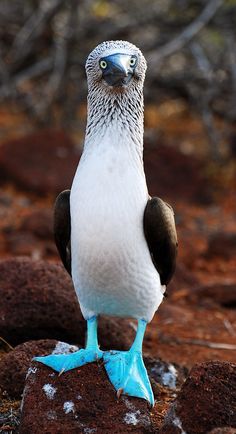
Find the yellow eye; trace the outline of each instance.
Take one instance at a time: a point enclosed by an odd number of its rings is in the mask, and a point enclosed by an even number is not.
[[[105,60],[101,60],[100,62],[100,66],[102,69],[106,69],[107,65],[107,62]]]
[[[130,60],[130,66],[133,67],[136,63],[136,58],[134,57],[133,56]]]

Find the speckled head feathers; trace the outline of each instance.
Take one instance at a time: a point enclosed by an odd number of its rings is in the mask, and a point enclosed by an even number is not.
[[[98,133],[99,135],[99,142],[103,140],[101,138],[114,123],[117,135],[118,136],[126,130],[126,142],[128,134],[132,136],[131,144],[135,144],[134,149],[138,150],[139,160],[140,161],[143,143],[143,113],[144,109],[143,100],[143,87],[147,65],[144,57],[141,51],[134,45],[126,41],[107,41],[100,44],[89,54],[86,64],[86,68],[88,88],[88,117],[86,131],[86,149],[90,149],[90,144],[96,143]],[[119,59],[120,55],[126,57],[135,57],[135,67],[131,68],[132,72],[130,80],[126,83],[116,84],[109,84],[104,76],[101,66],[101,62],[109,63],[109,59],[112,58],[115,65],[117,57]]]
[[[138,86],[139,88],[143,86],[147,66],[146,61],[140,49],[131,43],[126,41],[119,40],[115,41],[106,41],[98,45],[89,55],[86,62],[86,70],[88,82],[88,86],[101,83],[105,87],[107,88],[107,86],[102,79],[102,74],[99,65],[99,60],[103,57],[119,53],[120,54],[124,54],[135,55],[137,58],[137,65],[135,70],[134,79],[135,83],[131,82],[129,87],[133,87],[132,85]]]

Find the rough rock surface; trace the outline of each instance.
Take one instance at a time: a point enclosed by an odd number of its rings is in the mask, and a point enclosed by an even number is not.
[[[206,434],[236,434],[236,428],[228,427],[219,427],[221,428],[216,428],[212,430],[208,433]]]
[[[65,373],[59,377],[51,370],[41,364],[34,363],[29,370],[24,391],[22,406],[22,414],[20,426],[20,434],[40,434],[44,433],[59,434],[96,433],[101,434],[132,433],[150,433],[157,432],[153,427],[150,410],[146,401],[135,398],[123,397],[118,401],[113,387],[109,381],[104,368],[101,364],[93,363]]]
[[[221,231],[213,234],[211,236],[209,240],[208,248],[206,253],[206,257],[209,258],[217,256],[221,257],[227,260],[236,255],[236,234],[235,232],[231,232],[227,233]]]
[[[209,189],[209,185],[204,178],[204,165],[200,160],[192,155],[186,155],[173,147],[160,145],[160,146],[151,148],[148,144],[144,149],[144,155],[145,171],[147,176],[147,180],[150,190],[150,194],[157,194],[161,197],[170,199],[176,201],[176,198],[181,197],[182,200],[195,201],[199,203],[206,203],[210,201],[211,193]]]
[[[31,364],[33,356],[46,355],[54,352],[54,354],[59,353],[66,353],[73,352],[79,348],[56,340],[39,340],[37,341],[30,341],[19,345],[0,359],[0,388],[2,392],[6,391],[8,396],[12,399],[20,399],[23,392],[26,374]]]
[[[10,230],[7,236],[7,247],[10,252],[12,255],[21,256],[30,256],[34,257],[35,256],[35,252],[39,251],[39,249],[37,243],[37,238],[32,233],[24,231],[12,232],[11,234]]]
[[[17,346],[11,351],[4,355],[0,360],[0,389],[2,393],[6,392],[10,399],[21,399],[24,387],[26,374],[32,362],[32,358],[40,355],[68,353],[76,351],[78,347],[61,341],[45,339],[46,340],[29,341]],[[167,363],[159,359],[155,359],[150,357],[144,357],[144,361],[151,381],[154,393],[158,397],[161,391],[160,386],[166,387],[170,389],[175,390],[182,384],[186,377],[187,371],[179,366]]]
[[[33,233],[36,236],[42,239],[53,239],[53,208],[45,208],[39,209],[32,210],[23,218],[21,223],[19,229],[20,230]]]
[[[148,372],[149,377],[152,382],[153,389],[155,394],[155,390],[157,390],[157,396],[158,394],[159,385],[167,387],[173,390],[175,390],[180,387],[186,378],[188,372],[186,368],[176,365],[177,364],[168,363],[160,359],[156,359],[151,357],[144,357],[144,362]]]
[[[31,232],[24,230],[14,231],[8,233],[7,237],[6,246],[10,254],[16,256],[27,256],[37,260],[42,259],[54,258],[57,254],[57,250],[54,241],[49,239],[45,240],[38,237]]]
[[[224,362],[213,361],[195,365],[192,369],[186,381],[183,385],[175,401],[170,408],[160,431],[161,434],[180,434],[184,432],[191,434],[205,434],[215,428],[224,427],[229,427],[236,428],[236,364]]]
[[[24,137],[6,142],[0,147],[0,168],[1,178],[3,182],[7,179],[12,180],[18,186],[20,186],[27,190],[42,194],[46,194],[51,193],[56,194],[65,189],[70,187],[79,159],[80,153],[71,140],[62,130],[57,130],[47,129],[29,135]]]
[[[217,284],[217,283],[209,285],[201,286],[197,286],[192,292],[187,295],[187,299],[193,303],[197,303],[199,307],[200,306],[211,306],[235,309],[236,303],[236,296],[235,283],[221,283]]]
[[[61,265],[39,261],[34,261],[24,258],[8,259],[0,262],[0,289],[1,293],[0,304],[0,325],[1,335],[12,345],[18,344],[27,340],[36,339],[52,338],[62,340],[75,341],[84,344],[85,328],[85,322],[81,314],[74,290],[70,278]]]
[[[84,346],[85,340],[86,324],[80,311],[78,301],[70,277],[61,265],[42,261],[34,261],[24,258],[17,258],[0,261],[0,324],[1,336],[12,345],[18,344],[28,340],[49,338],[66,341]],[[132,320],[105,317],[99,320],[99,341],[102,349],[125,349],[129,348],[135,333]]]
[[[177,263],[176,269],[173,277],[170,283],[167,288],[165,295],[170,294],[175,291],[179,288],[183,289],[184,288],[191,288],[197,285],[198,281],[196,277],[181,263]]]
[[[99,318],[98,325],[98,332],[99,342],[102,349],[106,350],[115,349],[124,350],[128,350],[133,341],[135,337],[136,329],[136,321],[132,319],[119,318],[111,317],[104,316],[104,317]]]

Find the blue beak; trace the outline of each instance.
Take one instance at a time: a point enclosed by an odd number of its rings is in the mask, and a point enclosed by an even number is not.
[[[126,54],[122,54],[114,54],[100,59],[100,67],[102,70],[102,76],[104,80],[108,83],[108,85],[117,87],[118,86],[122,86],[127,85],[130,81],[133,75],[134,69],[130,66],[130,62],[131,56]]]

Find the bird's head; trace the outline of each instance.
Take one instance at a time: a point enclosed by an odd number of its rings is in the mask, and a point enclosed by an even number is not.
[[[86,70],[89,88],[94,87],[98,87],[100,91],[103,89],[107,92],[109,88],[112,93],[128,92],[133,88],[142,89],[146,70],[146,61],[140,50],[134,45],[126,41],[107,41],[98,45],[89,55],[86,64]]]

